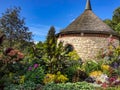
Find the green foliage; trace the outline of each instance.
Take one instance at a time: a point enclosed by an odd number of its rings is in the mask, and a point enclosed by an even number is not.
[[[1,75],[0,80],[0,84],[4,84],[7,85],[11,83],[19,83],[19,76],[23,75],[25,72],[24,65],[21,60],[24,58],[23,52],[22,54],[19,50],[15,50],[11,48],[6,49],[4,52],[1,52],[1,56],[0,61],[1,64],[0,69],[0,77]]]
[[[120,7],[119,7],[116,9],[115,10],[113,13],[113,16],[112,21],[117,24],[120,23]]]
[[[120,23],[118,23],[115,27],[115,31],[119,33],[120,35]]]
[[[105,88],[105,89],[106,90],[120,90],[120,86],[115,86],[117,87],[109,87]],[[97,88],[95,89],[97,90],[103,90],[104,88],[99,88],[101,87]]]
[[[43,80],[44,84],[46,84],[54,82],[55,78],[55,74],[46,74],[44,78],[44,82]]]
[[[55,30],[54,27],[51,27],[48,33],[47,38],[43,46],[44,46],[44,51],[43,49],[44,54],[42,58],[44,61],[47,68],[46,72],[47,70],[48,72],[46,73],[57,73],[58,71],[63,72],[65,67],[66,69],[68,66],[68,61],[69,63],[71,59],[71,61],[73,60],[77,60],[78,58],[78,56],[75,51],[68,54],[66,52],[64,47],[63,46],[63,42],[61,42],[57,43],[57,39],[55,34]]]
[[[120,86],[116,87],[109,87],[105,90],[120,90]]]
[[[0,19],[0,24],[1,32],[3,32],[5,34],[6,38],[4,42],[4,46],[9,47],[14,47],[22,49],[26,49],[24,48],[22,47],[25,47],[27,43],[28,46],[28,43],[31,39],[32,35],[31,31],[30,33],[28,27],[25,26],[25,22],[23,17],[22,19],[20,15],[20,10],[22,9],[15,7],[13,8],[7,9],[5,13],[3,13],[1,18]]]
[[[120,21],[120,7],[118,7],[118,8],[114,10],[112,20],[108,19],[104,20],[104,22],[108,25],[119,34],[120,34],[120,23],[119,25]]]
[[[68,55],[70,58],[70,60],[79,60],[80,58],[75,50],[73,51],[68,53]]]
[[[91,60],[89,61],[88,61],[84,63],[83,64],[81,68],[81,69],[87,73],[88,76],[90,72],[94,71],[101,70],[101,65],[103,64],[102,61],[97,62],[92,60]]]
[[[44,73],[44,69],[43,71],[42,67],[38,66],[39,67],[34,68],[36,67],[29,67],[29,68],[25,75],[25,80],[31,81],[37,84],[42,84],[43,83],[43,79],[45,75]],[[35,66],[35,65],[34,64],[34,66]]]
[[[36,86],[36,84],[35,83],[31,81],[28,81],[23,84],[18,85],[16,84],[11,84],[5,87],[4,90],[35,90]]]
[[[68,77],[70,82],[71,82],[73,77],[75,74],[80,68],[82,64],[82,61],[80,60],[68,60],[67,65],[66,63],[67,66],[64,70],[64,72],[67,76]]]
[[[72,66],[71,66],[66,69],[65,70],[65,74],[67,74],[67,78],[68,77],[70,82],[72,82],[72,79],[75,73],[78,69],[78,66],[76,65]]]
[[[54,57],[57,45],[57,39],[55,35],[55,28],[52,26],[49,31],[46,39],[45,45],[46,53],[48,57],[49,60],[50,58],[50,62],[53,57]]]
[[[57,74],[46,74],[45,78],[44,76],[44,82],[43,80],[44,84],[53,83],[51,82],[58,83],[66,83],[64,82],[68,81],[68,79],[66,75],[61,74],[61,72],[57,72]]]
[[[95,89],[91,84],[84,82],[79,82],[75,83],[64,83],[56,84],[52,83],[45,85],[46,86],[42,89],[44,90],[95,90]]]
[[[105,19],[104,22],[108,25],[114,30],[115,30],[115,27],[114,29],[115,25],[112,20],[108,19]]]
[[[57,72],[56,76],[55,77],[55,83],[65,83],[67,80],[68,82],[68,80],[67,76],[61,74],[61,72]]]

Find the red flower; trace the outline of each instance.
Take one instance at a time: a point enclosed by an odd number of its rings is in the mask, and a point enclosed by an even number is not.
[[[111,83],[112,83],[117,80],[117,77],[113,76],[114,77],[111,77],[107,80]]]

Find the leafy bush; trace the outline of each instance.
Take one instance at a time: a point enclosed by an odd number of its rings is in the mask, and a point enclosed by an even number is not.
[[[32,81],[37,84],[42,84],[43,82],[44,77],[45,73],[44,75],[44,70],[42,69],[43,68],[38,65],[39,64],[34,64],[34,66],[33,67],[29,67],[27,72],[25,76],[26,78],[26,80]]]
[[[72,66],[71,66],[65,69],[65,75],[66,73],[68,77],[70,82],[71,82],[73,77],[75,73],[78,69],[78,66],[76,65]]]
[[[54,82],[55,76],[55,74],[46,74],[45,78],[44,76],[44,82],[43,80],[44,84],[45,84],[49,83]]]
[[[110,87],[104,89],[106,90],[120,90],[120,86],[116,86],[118,87]],[[95,89],[97,90],[103,90],[103,88],[99,88],[101,87],[97,88]]]
[[[57,75],[55,77],[55,82],[58,83],[64,83],[69,80],[68,79],[66,76],[61,74],[61,72],[57,72]]]
[[[46,84],[53,82],[58,83],[63,83],[69,80],[68,79],[65,75],[64,75],[60,73],[62,72],[57,72],[56,76],[55,74],[46,74],[45,78],[44,76],[44,81],[42,81]]]
[[[89,75],[90,72],[101,70],[101,65],[104,63],[101,61],[97,62],[93,60],[89,60],[91,61],[88,61],[82,64],[82,67],[81,67],[83,70],[84,71]]]
[[[94,71],[88,74],[90,75],[88,76],[96,78],[97,77],[102,75],[103,73],[100,71]]]
[[[28,81],[23,84],[18,85],[16,84],[11,84],[3,89],[6,90],[34,90],[36,86],[36,84],[34,82]]]
[[[44,90],[95,90],[93,86],[93,85],[90,84],[86,82],[78,82],[76,83],[59,83],[61,84],[50,83],[46,85],[45,86],[43,89]]]
[[[12,83],[19,83],[19,76],[22,76],[23,75],[25,71],[24,68],[24,63],[23,65],[22,61],[24,57],[24,54],[18,50],[11,48],[7,48],[6,50],[2,51],[0,51],[1,55],[0,62],[0,84],[2,84],[7,85],[8,83],[8,85]]]

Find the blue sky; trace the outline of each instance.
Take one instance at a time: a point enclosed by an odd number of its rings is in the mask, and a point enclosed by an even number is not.
[[[34,38],[33,36],[34,41],[44,41],[46,37],[48,31],[50,27],[50,26],[54,26],[56,28],[56,32],[58,32],[62,29],[64,28],[69,24],[77,17],[82,13],[83,13],[86,3],[86,0],[0,0],[0,17],[2,12],[3,13],[4,13],[6,9],[11,7],[18,6],[22,8],[21,12],[21,16],[24,17],[25,17],[26,26],[28,26],[31,32],[32,31],[34,36]],[[108,18],[111,19],[112,17],[113,11],[120,6],[120,0],[91,0],[91,3],[93,11],[97,16],[103,20]]]

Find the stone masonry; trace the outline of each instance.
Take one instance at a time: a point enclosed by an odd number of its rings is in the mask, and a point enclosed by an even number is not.
[[[84,36],[86,37],[77,36],[71,37],[72,36],[68,36],[64,37],[58,38],[58,42],[61,41],[65,42],[64,43],[64,45],[70,44],[71,45],[75,48],[73,49],[76,50],[78,54],[83,61],[90,60],[96,60],[96,57],[98,53],[102,48],[105,49],[108,47],[109,39],[109,37],[96,37],[86,36],[88,37]],[[119,45],[119,40],[115,39],[113,39],[114,41],[114,45],[117,46]]]

